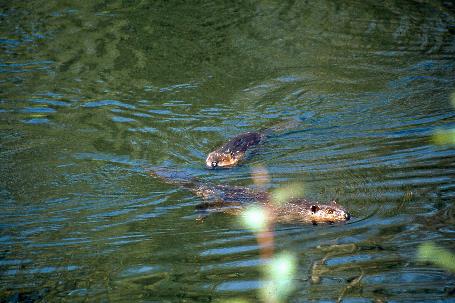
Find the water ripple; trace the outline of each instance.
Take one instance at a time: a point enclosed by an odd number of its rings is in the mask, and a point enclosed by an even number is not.
[[[259,167],[268,172],[267,188],[271,191],[298,182],[303,188],[305,198],[323,201],[335,199],[352,213],[352,219],[345,224],[321,225],[278,224],[273,229],[275,253],[286,251],[298,257],[294,290],[288,301],[449,301],[453,294],[454,276],[432,265],[415,261],[417,246],[430,240],[452,251],[454,234],[454,148],[435,144],[431,138],[437,129],[451,129],[454,124],[453,93],[454,79],[453,7],[446,1],[369,3],[357,1],[279,2],[174,4],[166,1],[128,3],[74,2],[71,8],[57,1],[11,2],[3,6],[0,45],[3,51],[0,61],[0,205],[3,214],[0,224],[0,301],[108,301],[207,302],[236,297],[256,301],[263,282],[264,260],[255,234],[240,225],[238,218],[222,214],[209,215],[202,223],[194,207],[204,201],[176,181],[167,183],[149,176],[149,172],[159,166],[179,171],[179,178],[214,184],[253,186],[252,168]],[[258,130],[291,119],[300,122],[292,129],[273,133],[234,170],[207,170],[204,165],[206,154],[239,133]]]

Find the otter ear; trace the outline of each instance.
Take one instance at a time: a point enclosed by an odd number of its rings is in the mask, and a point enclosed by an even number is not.
[[[312,205],[310,209],[311,209],[312,213],[315,213],[319,211],[320,210],[319,206],[315,205]]]

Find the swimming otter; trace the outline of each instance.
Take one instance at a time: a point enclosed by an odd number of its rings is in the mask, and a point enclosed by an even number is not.
[[[333,201],[326,203],[313,202],[300,198],[292,199],[281,205],[272,201],[271,195],[267,192],[239,186],[217,185],[209,185],[205,183],[194,180],[189,180],[180,178],[174,173],[163,170],[150,171],[151,176],[159,178],[167,183],[179,185],[189,190],[208,201],[200,204],[195,208],[208,212],[221,212],[235,215],[239,214],[250,204],[255,203],[265,208],[270,215],[270,221],[278,223],[313,223],[311,224],[343,222],[350,219],[350,214],[340,205]]]
[[[222,167],[227,168],[235,166],[245,155],[248,149],[257,145],[262,142],[274,132],[282,131],[296,126],[299,121],[293,120],[288,120],[257,132],[247,132],[236,136],[214,151],[208,154],[206,161],[207,167],[212,168]]]
[[[223,167],[231,167],[236,165],[244,156],[246,152],[249,148],[258,144],[263,140],[264,136],[263,134],[256,132],[248,132],[239,135],[233,138],[223,145],[214,151],[208,154],[206,161],[206,166],[210,168]]]

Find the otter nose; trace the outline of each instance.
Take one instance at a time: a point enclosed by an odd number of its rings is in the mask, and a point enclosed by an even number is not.
[[[214,168],[218,166],[218,163],[215,161],[214,160],[211,164],[212,168]]]
[[[350,220],[351,216],[349,213],[345,213],[345,218],[346,220]]]

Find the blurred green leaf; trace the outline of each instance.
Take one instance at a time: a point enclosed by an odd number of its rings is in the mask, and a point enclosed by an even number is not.
[[[455,129],[450,129],[444,130],[440,129],[442,130],[438,130],[433,134],[432,139],[433,143],[437,145],[455,145]]]
[[[455,272],[455,254],[453,254],[447,250],[439,247],[432,243],[425,243],[420,245],[417,252],[417,256],[419,261],[431,262],[432,263],[445,269]]]
[[[218,301],[215,302],[222,303],[247,303],[251,302],[245,299],[239,298],[232,298],[234,299],[230,299]]]
[[[242,215],[242,220],[244,225],[255,232],[260,232],[266,230],[268,222],[267,213],[265,209],[261,207],[257,206],[251,206],[244,211]]]
[[[285,203],[294,198],[297,198],[303,196],[304,192],[304,188],[303,184],[299,183],[296,183],[277,189],[272,192],[273,203],[274,202],[280,205]]]
[[[293,280],[295,275],[297,263],[295,256],[289,253],[281,253],[272,258],[270,262],[265,269],[266,281],[265,279],[261,294],[265,302],[284,302],[294,288]]]

